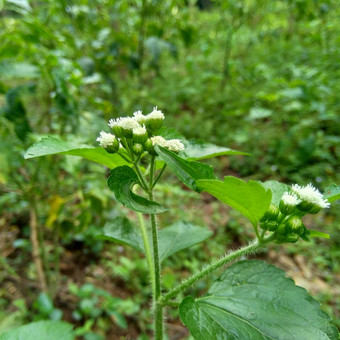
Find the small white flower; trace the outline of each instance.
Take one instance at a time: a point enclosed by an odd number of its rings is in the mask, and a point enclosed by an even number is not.
[[[153,146],[157,145],[161,146],[165,148],[167,148],[167,140],[166,140],[161,136],[153,136],[155,137],[151,137],[152,144]]]
[[[176,139],[170,139],[172,140],[168,140],[166,144],[167,149],[174,152],[179,152],[184,150],[184,144],[180,141],[182,140]]]
[[[130,117],[120,117],[115,120],[113,119],[110,120],[108,125],[112,128],[115,126],[118,126],[122,128],[127,130],[131,130],[135,128],[140,127],[140,125],[134,118]]]
[[[146,116],[142,114],[142,111],[140,110],[137,111],[132,114],[134,115],[133,119],[135,119],[138,123],[142,123],[146,120]]]
[[[133,128],[133,135],[139,135],[137,136],[145,135],[147,132],[146,128],[144,127],[146,126],[140,126]]]
[[[115,136],[110,133],[107,133],[103,131],[101,131],[100,134],[100,136],[95,140],[99,142],[102,147],[106,148],[113,145],[116,139]]]
[[[157,106],[152,109],[154,110],[145,117],[148,119],[159,119],[164,120],[164,115],[161,111],[157,109]]]
[[[282,197],[281,199],[285,205],[294,206],[295,206],[302,202],[301,201],[297,196],[297,195],[293,193],[285,192]]]
[[[292,188],[293,192],[297,194],[300,199],[309,203],[314,204],[320,207],[321,208],[328,208],[330,207],[330,203],[325,199],[324,199],[322,194],[314,187],[313,187],[311,183],[304,187],[300,186],[296,184],[292,186]]]

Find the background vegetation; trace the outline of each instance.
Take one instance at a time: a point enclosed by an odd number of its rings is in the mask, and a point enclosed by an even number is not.
[[[106,186],[107,168],[70,156],[23,160],[24,151],[43,135],[52,134],[72,143],[96,145],[95,139],[108,120],[140,109],[147,113],[156,105],[166,114],[166,124],[189,138],[196,138],[248,152],[251,156],[231,156],[215,159],[213,163],[221,177],[228,174],[260,180],[277,179],[287,183],[314,184],[321,190],[339,181],[340,129],[340,43],[339,6],[337,0],[214,1],[100,0],[52,1],[0,0],[0,193],[0,334],[13,327],[33,320],[62,319],[74,324],[80,337],[88,340],[132,338],[146,339],[150,335],[148,301],[149,287],[145,260],[131,249],[107,243],[95,237],[106,222],[114,217],[132,214],[118,206]],[[213,230],[214,236],[204,243],[165,261],[174,268],[163,272],[164,285],[169,287],[214,257],[249,240],[252,230],[243,218],[208,196],[188,193],[168,171],[169,184],[163,185],[156,195],[173,210],[161,216],[161,223],[185,219]],[[340,252],[339,204],[305,224],[330,233],[331,239],[273,247],[263,257],[281,268],[318,298],[340,327]],[[173,339],[187,338],[187,334],[175,313],[168,316],[167,325]],[[207,282],[201,282],[195,289],[204,292]]]

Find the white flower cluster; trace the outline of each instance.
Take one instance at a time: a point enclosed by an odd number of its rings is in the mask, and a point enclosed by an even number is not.
[[[167,140],[160,136],[155,135],[162,125],[164,118],[164,114],[155,106],[149,114],[145,115],[139,110],[133,113],[133,117],[122,117],[115,119],[110,119],[108,124],[110,128],[112,128],[114,135],[106,132],[102,131],[97,139],[102,147],[106,148],[112,146],[115,140],[122,143],[126,147],[134,152],[134,153],[146,151],[156,156],[156,154],[153,148],[155,145],[159,145],[169,150],[177,153],[180,151],[184,150],[184,144],[178,139]],[[125,139],[132,140],[132,144],[124,142]]]
[[[301,201],[297,196],[297,195],[293,193],[285,192],[282,197],[281,199],[285,205],[294,206],[295,206],[302,202]]]
[[[296,184],[295,183],[292,187],[292,191],[303,201],[313,204],[321,208],[328,208],[330,207],[330,203],[325,199],[323,197],[322,193],[319,192],[316,188],[311,185],[313,184],[309,184],[306,186],[302,187]]]
[[[148,120],[152,120],[156,119],[160,120],[164,120],[164,115],[161,111],[156,108],[158,107],[154,107],[152,112],[147,115],[143,115],[142,111],[138,110],[139,111],[134,112],[133,117],[122,117],[115,119],[117,120],[111,119],[109,122],[109,127],[113,128],[116,126],[118,126],[124,129],[131,130],[140,127],[145,124]]]
[[[101,130],[100,135],[96,140],[97,141],[100,143],[100,146],[106,148],[113,145],[116,139],[114,135],[110,133],[107,133]]]
[[[155,136],[151,138],[151,139],[153,146],[158,145],[167,149],[173,152],[179,152],[184,150],[184,144],[178,139],[165,140],[162,136]]]

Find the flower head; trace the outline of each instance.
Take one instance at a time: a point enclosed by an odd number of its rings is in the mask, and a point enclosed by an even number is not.
[[[302,187],[296,184],[295,183],[292,187],[292,191],[301,199],[301,203],[299,203],[299,207],[304,211],[308,211],[310,213],[315,213],[322,209],[323,208],[329,208],[330,204],[316,188],[311,185],[313,184],[309,184],[306,186]]]
[[[101,131],[100,134],[100,136],[95,140],[99,142],[102,147],[106,148],[113,145],[114,144],[116,140],[115,136],[110,133],[107,133],[103,131]]]
[[[154,107],[152,112],[147,115],[145,124],[149,131],[153,133],[159,130],[161,127],[163,123],[164,118],[165,118],[163,113],[155,107]]]
[[[132,130],[133,140],[136,143],[141,143],[141,144],[145,143],[148,138],[148,134],[146,129],[145,126],[141,126],[137,127]]]
[[[147,119],[145,115],[143,115],[141,110],[137,110],[139,111],[136,111],[132,114],[134,115],[133,119],[135,119],[138,123],[142,125],[145,124],[146,119]]]
[[[281,199],[285,205],[294,206],[298,205],[301,201],[302,200],[298,198],[296,194],[287,192],[285,192],[282,197]]]
[[[323,198],[323,194],[318,190],[310,184],[304,187],[300,186],[296,184],[292,186],[292,189],[301,199],[318,205],[322,208],[329,208],[331,204],[327,201],[328,200]]]
[[[151,137],[152,144],[153,146],[157,145],[161,146],[165,148],[167,148],[167,143],[168,141],[161,136],[153,136],[155,137]]]
[[[110,120],[108,125],[112,128],[114,128],[114,126],[118,126],[122,128],[127,130],[131,130],[135,128],[140,127],[140,125],[134,118],[130,117],[120,117],[115,120],[113,119]]]
[[[146,117],[148,120],[151,119],[159,119],[164,120],[164,118],[165,118],[163,113],[159,110],[158,110],[157,106],[155,107],[154,107],[152,112],[147,115]]]
[[[172,140],[167,140],[166,147],[169,150],[177,153],[184,150],[184,145],[180,139],[170,139]]]

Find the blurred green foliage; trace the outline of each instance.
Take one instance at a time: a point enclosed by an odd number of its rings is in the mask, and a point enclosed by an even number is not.
[[[263,180],[278,179],[286,182],[315,183],[321,190],[340,179],[340,124],[339,77],[340,28],[338,21],[340,10],[337,0],[310,1],[306,0],[242,1],[222,0],[210,1],[176,0],[161,2],[153,0],[31,1],[0,0],[0,208],[2,212],[0,233],[13,233],[1,251],[11,269],[22,271],[21,265],[32,249],[25,241],[29,238],[29,214],[32,209],[38,210],[38,221],[45,239],[45,269],[49,274],[49,283],[58,287],[58,275],[51,264],[68,251],[77,251],[95,262],[104,247],[103,241],[96,238],[97,231],[107,221],[125,213],[118,210],[105,184],[106,168],[72,157],[52,157],[24,161],[23,154],[27,147],[44,135],[57,135],[67,142],[94,144],[100,130],[108,131],[107,120],[140,109],[147,112],[156,104],[166,113],[168,126],[173,127],[188,138],[196,138],[251,153],[252,157],[230,156],[213,160],[218,172]],[[224,212],[216,202],[204,201],[209,221],[204,220],[204,213],[192,207],[196,197],[176,185],[172,176],[168,178],[174,186],[166,185],[156,194],[174,209],[159,218],[165,223],[173,217],[177,220],[184,217],[199,225],[204,221],[214,230],[216,237],[203,253],[194,248],[187,251],[191,258],[197,257],[199,261],[188,261],[185,254],[180,254],[180,262],[172,261],[174,271],[164,274],[165,286],[180,278],[180,272],[193,271],[211,256],[216,256],[228,245],[242,243],[249,232],[238,215],[230,212],[228,221],[223,217]],[[320,241],[317,257],[311,260],[320,270],[329,284],[335,284],[329,273],[339,269],[339,230],[335,221],[339,216],[335,208],[314,223],[327,228],[332,237],[331,241]],[[14,324],[42,317],[47,318],[56,311],[52,301],[45,300],[40,296],[30,297],[27,308],[33,308],[39,317],[35,318],[10,306],[12,298],[1,285],[0,296],[4,308],[17,310],[18,318],[12,320]],[[132,272],[143,273],[136,286],[145,294],[145,269],[128,254],[115,263],[104,262],[103,267],[111,270],[111,278],[126,281]],[[79,299],[76,309],[81,318],[91,318],[81,306],[86,301],[105,314],[104,308],[97,306],[100,293],[95,288],[89,297],[80,296],[81,288],[74,287],[73,292]],[[340,301],[330,300],[326,293],[321,298],[331,306],[339,305]],[[316,248],[312,246],[301,246],[304,253],[309,256]],[[94,323],[86,325],[82,334],[91,333]],[[29,266],[23,276],[36,278]],[[188,211],[178,207],[178,198]],[[150,317],[146,311],[140,311],[144,318]],[[47,312],[44,308],[47,302],[51,305]],[[2,325],[0,316],[0,333],[5,329]],[[146,303],[141,297],[137,304]]]

